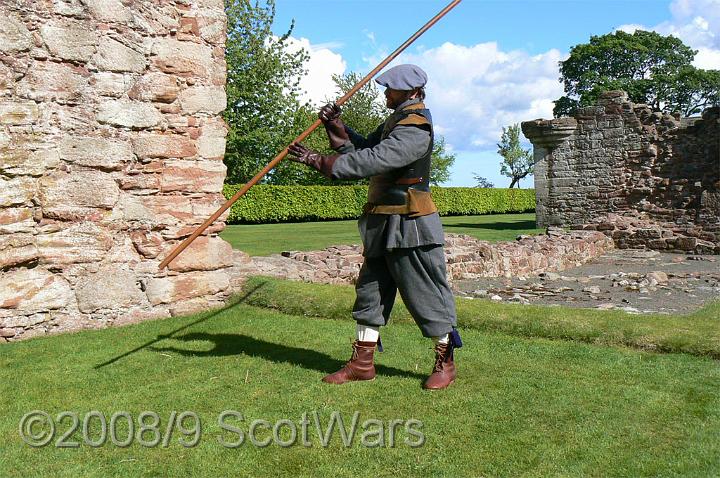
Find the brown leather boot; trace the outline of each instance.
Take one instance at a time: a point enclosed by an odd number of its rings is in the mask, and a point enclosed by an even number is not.
[[[343,368],[336,372],[325,376],[322,380],[327,383],[336,384],[342,384],[351,381],[373,380],[376,374],[373,362],[373,358],[376,342],[364,342],[356,340],[353,344],[353,353],[351,358]]]
[[[454,382],[456,375],[456,370],[454,362],[454,348],[450,343],[446,344],[439,343],[435,347],[436,360],[433,371],[423,385],[424,389],[436,390],[445,388]]]

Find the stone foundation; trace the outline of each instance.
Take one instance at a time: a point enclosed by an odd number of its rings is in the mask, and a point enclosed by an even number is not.
[[[645,214],[637,213],[633,215],[622,216],[610,214],[596,218],[592,223],[576,227],[583,230],[597,230],[612,238],[619,249],[648,249],[669,252],[696,254],[720,254],[720,245],[714,244],[715,235],[707,232],[695,225],[680,225],[670,222],[661,222],[650,219]]]
[[[467,235],[446,234],[446,245],[445,249],[448,280],[472,279],[482,277],[496,277],[527,276],[552,271],[561,271],[578,266],[612,249],[613,241],[602,233],[595,231],[574,231],[567,233],[550,229],[549,234],[534,236],[521,236],[514,242],[489,243]],[[356,281],[363,260],[361,246],[336,246],[319,251],[305,252],[286,252],[268,257],[251,257],[237,251],[233,271],[233,278],[239,284],[246,275],[261,275],[319,283],[336,284],[350,284]]]
[[[165,271],[158,272],[159,261],[180,239],[185,237],[225,200],[221,194],[225,171],[223,159],[227,129],[219,114],[225,107],[225,14],[221,0],[36,0],[10,0],[0,3],[0,341],[66,330],[100,327],[198,310],[222,303],[230,289],[231,246],[215,235],[225,226],[220,221]]]

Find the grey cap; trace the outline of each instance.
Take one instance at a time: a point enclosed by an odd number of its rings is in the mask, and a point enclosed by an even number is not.
[[[403,64],[394,67],[381,74],[374,80],[379,84],[388,88],[406,91],[425,86],[427,82],[427,74],[419,67],[412,64]]]

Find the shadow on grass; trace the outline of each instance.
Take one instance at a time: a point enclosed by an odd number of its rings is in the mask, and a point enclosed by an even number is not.
[[[322,352],[295,347],[288,346],[238,334],[225,334],[192,333],[173,338],[173,340],[192,341],[208,341],[215,344],[213,349],[201,352],[172,347],[151,347],[151,350],[161,352],[173,352],[184,356],[201,357],[213,357],[243,354],[279,363],[286,363],[325,373],[333,373],[341,368],[346,362],[337,360]],[[388,366],[376,364],[376,370],[379,375],[394,377],[425,379],[425,375]]]
[[[527,230],[536,229],[536,225],[535,221],[529,220],[520,220],[522,221],[502,222],[495,222],[483,224],[471,223],[443,224],[443,227],[448,229],[455,228],[485,229],[490,230]]]
[[[259,289],[266,284],[262,283],[254,287],[242,296],[232,300],[230,304],[205,315],[196,320],[176,329],[168,334],[160,334],[155,338],[137,347],[94,367],[96,370],[112,364],[123,358],[146,348],[162,340],[171,339],[176,333],[208,320],[230,310],[240,304],[244,302]]]

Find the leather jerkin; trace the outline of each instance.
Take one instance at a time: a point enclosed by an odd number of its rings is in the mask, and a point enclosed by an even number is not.
[[[408,215],[410,217],[418,217],[428,215],[437,212],[437,208],[432,199],[430,192],[421,191],[412,189],[408,189],[407,193],[407,202],[403,205],[375,205],[371,203],[367,203],[362,212],[369,214],[385,214],[389,215],[394,214]]]

